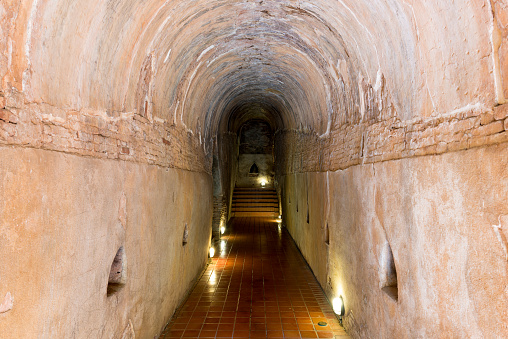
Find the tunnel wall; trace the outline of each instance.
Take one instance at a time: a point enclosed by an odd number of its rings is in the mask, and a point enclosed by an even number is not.
[[[221,172],[222,178],[222,196],[223,194],[221,210],[222,212],[221,219],[225,226],[230,219],[231,211],[232,198],[237,176],[238,168],[238,164],[239,148],[237,135],[234,133],[222,133],[219,141],[220,147],[220,157],[222,164]],[[217,213],[215,209],[213,213]]]
[[[211,179],[208,174],[121,161],[88,158],[59,152],[9,146],[1,146],[0,151],[0,218],[2,225],[0,232],[0,305],[8,299],[14,303],[0,314],[0,331],[2,338],[88,338],[152,338],[162,330],[206,263],[211,227]],[[108,277],[115,254],[120,247],[124,247],[125,257],[123,264],[124,287],[113,295],[107,296]],[[187,244],[183,245],[184,228],[188,231]]]
[[[508,146],[506,142],[508,135],[507,105],[500,105],[491,110],[479,111],[475,109],[459,112],[453,117],[442,117],[436,120],[409,121],[401,128],[387,128],[385,135],[378,123],[368,127],[354,126],[341,138],[348,147],[336,148],[332,141],[308,133],[284,132],[277,136],[277,157],[287,171],[278,177],[282,198],[283,221],[298,245],[330,299],[343,295],[346,311],[344,325],[353,337],[413,338],[418,337],[504,337],[508,335],[508,297],[505,283],[508,277],[507,246],[508,211],[505,198],[508,191],[508,177],[506,171]],[[398,298],[393,298],[383,290],[388,267],[384,264],[386,248],[391,249],[396,272]],[[363,132],[355,136],[351,133],[356,127]],[[434,145],[424,136],[427,132]]]
[[[211,151],[206,151],[199,134],[188,129],[183,123],[177,124],[153,89],[157,58],[152,52],[144,53],[154,30],[144,30],[146,16],[156,15],[158,2],[143,8],[132,21],[131,3],[51,1],[1,1],[0,6],[0,174],[0,333],[2,338],[115,338],[152,338],[160,333],[206,263],[211,233],[212,203]],[[122,260],[122,288],[108,296],[109,275],[117,250]]]
[[[84,108],[78,111],[27,100],[26,95],[10,87],[0,109],[0,173],[2,178],[0,216],[1,225],[0,330],[8,338],[31,337],[113,337],[122,332],[126,337],[158,335],[205,265],[211,235],[212,199],[211,157],[206,153],[198,137],[184,127],[147,117],[135,112],[112,112],[105,109]],[[126,267],[125,287],[115,295],[107,297],[108,274],[120,242],[125,243]],[[189,239],[186,245],[182,244],[186,224]],[[27,325],[27,315],[33,320],[33,325]]]
[[[179,200],[178,205],[194,199],[207,202],[196,207],[202,221],[211,216],[211,204],[199,194],[210,198],[216,187],[211,185],[213,155],[221,159],[219,199],[215,199],[219,221],[226,212],[237,167],[237,141],[227,141],[215,154],[213,139],[224,135],[233,140],[239,125],[250,119],[265,119],[277,130],[276,171],[287,224],[322,283],[341,272],[322,266],[323,260],[340,262],[342,245],[334,235],[353,226],[341,219],[328,226],[329,244],[322,248],[321,221],[316,231],[309,227],[325,207],[315,205],[323,199],[323,175],[327,173],[327,192],[340,184],[340,192],[373,186],[369,168],[396,166],[421,170],[420,166],[439,169],[443,158],[475,153],[491,167],[503,156],[486,152],[507,142],[505,98],[508,94],[507,50],[508,20],[506,4],[502,1],[461,0],[457,1],[340,0],[192,1],[130,1],[8,0],[0,2],[0,146],[11,153],[1,158],[6,164],[23,165],[30,152],[38,153],[48,172],[57,163],[46,163],[56,155],[69,160],[63,168],[77,161],[101,168],[113,163],[142,172],[168,171],[167,184],[203,176],[200,188]],[[346,326],[355,336],[373,335],[379,319],[368,314],[369,295],[359,303],[364,294],[360,278],[342,281],[348,289]],[[0,285],[0,296],[7,295],[0,307],[0,326],[22,323],[16,305],[28,302],[9,283]],[[42,195],[24,190],[20,193],[12,188],[2,201],[13,209]],[[39,321],[58,322],[61,303],[46,316],[38,310],[36,301],[25,309]],[[299,214],[304,213],[303,223],[288,206],[292,194],[303,187],[313,187],[310,193],[298,191]],[[417,330],[437,322],[423,311],[414,317]],[[102,337],[126,327],[126,317],[106,326]],[[133,320],[132,327],[140,336],[152,331],[146,322]],[[2,220],[2,241],[19,230]],[[114,167],[109,174],[118,183],[128,174]],[[23,268],[2,258],[1,265],[21,274]],[[64,189],[51,194],[52,201],[67,201]],[[19,175],[13,171],[16,182],[31,181],[28,170]],[[117,312],[149,306],[142,301],[134,305],[128,303]],[[397,267],[401,250],[397,243],[391,246]],[[53,227],[69,216],[67,212],[47,224]],[[70,313],[61,316],[61,323],[75,324]],[[497,334],[489,322],[500,320],[493,316],[482,328]],[[381,174],[374,183],[386,183],[392,174]],[[332,197],[326,211],[336,207],[341,197]],[[498,239],[505,239],[500,217],[497,230]],[[404,286],[401,280],[399,305],[405,303]],[[470,176],[466,183],[474,193],[478,187]],[[32,250],[25,250],[18,260],[29,260]],[[105,184],[96,189],[103,195],[110,194]],[[25,200],[9,205],[17,193]],[[363,185],[349,172],[367,178]],[[398,322],[387,322],[397,332],[401,327]],[[431,227],[420,221],[418,233]],[[363,257],[366,264],[375,253],[370,251]],[[366,236],[358,235],[354,241],[363,244]],[[160,209],[153,220],[165,220]],[[196,271],[202,262],[196,259],[191,265]],[[342,211],[348,213],[362,217],[360,211]],[[203,251],[209,238],[200,239]],[[390,313],[393,307],[389,306],[379,312]],[[471,336],[479,332],[470,324]],[[500,245],[492,246],[491,251],[499,251]],[[487,295],[485,303],[495,303]],[[15,307],[9,309],[12,295]],[[136,185],[136,193],[145,189]],[[353,192],[345,195],[354,200]],[[430,174],[427,180],[438,180]],[[146,281],[153,284],[152,275]]]
[[[239,161],[236,185],[238,187],[260,188],[261,187],[260,183],[263,179],[266,183],[266,187],[274,187],[273,178],[274,173],[273,162],[273,154],[239,154]],[[259,170],[258,175],[252,175],[250,172],[251,166],[255,163]]]
[[[236,187],[243,187],[260,188],[262,179],[265,183],[266,187],[274,187],[273,177],[274,175],[273,152],[273,132],[270,126],[266,121],[258,120],[251,120],[250,122],[243,124],[238,133],[240,141],[238,163],[238,170],[236,182]],[[251,168],[256,164],[256,172],[251,173]]]

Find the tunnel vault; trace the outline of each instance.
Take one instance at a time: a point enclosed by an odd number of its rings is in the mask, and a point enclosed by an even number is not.
[[[242,126],[257,121],[269,126],[273,147],[273,184],[280,197],[284,222],[330,299],[341,296],[345,304],[344,326],[353,337],[508,337],[506,245],[508,177],[506,173],[508,129],[507,10],[503,1],[319,0],[112,1],[10,0],[0,2],[0,234],[0,332],[19,338],[35,333],[42,337],[86,336],[101,337],[152,337],[160,332],[205,264],[211,237],[218,240],[220,227],[228,225],[232,193],[239,179]],[[121,289],[107,295],[109,275],[121,247]],[[396,299],[382,291],[386,286],[398,288]],[[35,321],[29,329],[24,322],[26,316]],[[389,247],[389,266],[385,262],[387,243]]]

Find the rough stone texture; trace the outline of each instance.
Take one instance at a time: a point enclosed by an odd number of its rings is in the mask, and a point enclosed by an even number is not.
[[[221,224],[225,226],[229,221],[231,213],[231,207],[233,191],[235,186],[238,169],[238,162],[234,159],[238,159],[238,140],[235,133],[224,133],[219,135],[217,143],[218,149],[217,154],[217,158],[220,159],[220,164],[217,164],[217,170],[213,171],[214,191],[214,199],[219,203],[214,206],[214,212],[215,221],[213,225],[214,234],[219,232]]]
[[[322,135],[332,127],[347,122],[356,123],[380,112],[387,115],[395,114],[404,119],[435,116],[475,103],[503,103],[508,74],[502,71],[506,63],[506,8],[502,1],[483,2],[466,0],[449,3],[425,3],[409,1],[297,1],[293,0],[256,2],[231,0],[186,2],[155,0],[147,4],[140,0],[112,4],[105,0],[77,3],[66,0],[48,1],[25,1],[2,2],[2,37],[0,43],[2,90],[7,101],[13,90],[23,93],[28,102],[37,102],[76,111],[87,109],[115,112],[136,112],[141,116],[183,126],[209,139],[219,130],[233,130],[249,119],[263,116],[283,128],[308,128]]]
[[[273,150],[273,132],[269,123],[262,120],[250,120],[242,125],[238,132],[240,140],[239,151],[240,154],[272,154]]]
[[[345,125],[338,129],[333,131],[330,137],[320,137],[312,133],[295,130],[278,132],[276,139],[276,157],[282,173],[317,171],[332,171],[356,165],[418,156],[431,155],[508,142],[508,131],[505,127],[507,105],[502,105],[490,110],[477,106],[472,106],[459,111],[435,118],[417,119],[402,121],[391,119],[381,121],[351,125]]]
[[[161,331],[206,263],[210,234],[211,208],[211,180],[207,174],[135,164],[130,162],[85,158],[53,151],[0,147],[0,290],[1,299],[9,292],[14,300],[12,310],[0,314],[0,331],[2,338],[21,338],[42,337],[53,338],[118,337],[129,325],[136,338],[153,337]],[[120,246],[124,246],[126,262],[125,267],[125,287],[108,298],[106,292],[112,262]],[[188,243],[182,247],[182,235],[186,223],[189,229]]]
[[[502,338],[508,336],[508,296],[507,291],[508,271],[506,229],[508,225],[506,194],[508,189],[507,156],[508,148],[506,144],[458,152],[357,166],[332,172],[287,175],[282,180],[284,221],[329,297],[343,295],[346,309],[345,326],[353,337],[439,338],[468,337]],[[385,241],[389,243],[393,253],[398,278],[398,303],[381,290],[381,255]],[[329,224],[330,246],[324,242],[324,226]],[[309,206],[310,222],[305,223],[306,206]]]
[[[272,129],[268,123],[262,120],[249,120],[247,123],[243,124],[238,132],[240,141],[238,153],[238,171],[235,185],[239,187],[261,187],[261,181],[266,182],[265,187],[274,187],[274,178],[273,133]],[[251,168],[255,163],[258,170],[257,174],[250,173]]]
[[[228,206],[226,200],[223,195],[214,196],[213,201],[213,206],[212,229],[212,235],[213,241],[220,239],[220,228],[224,226],[228,220],[227,215],[227,208]]]
[[[121,113],[114,116],[109,116],[103,111],[68,111],[46,105],[48,104],[18,105],[14,103],[6,109],[0,111],[0,144],[39,148],[101,158],[126,160],[194,171],[211,171],[211,164],[199,142],[191,133],[184,128],[159,121],[150,121],[140,115],[131,113]]]

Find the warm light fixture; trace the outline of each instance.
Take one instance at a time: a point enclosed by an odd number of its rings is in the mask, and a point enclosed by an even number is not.
[[[264,187],[267,183],[268,182],[264,179],[263,178],[260,182],[261,186]]]
[[[332,303],[333,309],[333,310],[339,317],[339,322],[342,327],[342,318],[345,312],[344,303],[342,296],[340,296],[338,297],[333,299]]]
[[[214,257],[215,251],[214,247],[210,247],[209,252],[209,254],[210,258]]]
[[[276,222],[280,224],[281,222],[282,224],[282,217],[280,214],[276,220]]]
[[[344,315],[344,304],[342,296],[340,296],[338,297],[333,299],[332,303],[333,309],[333,310],[337,315],[342,316]]]
[[[223,234],[225,233],[225,228],[223,225],[220,229],[220,233]]]

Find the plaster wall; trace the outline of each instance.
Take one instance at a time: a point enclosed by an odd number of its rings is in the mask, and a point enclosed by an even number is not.
[[[352,337],[367,338],[500,338],[508,336],[508,264],[507,260],[508,214],[506,195],[508,188],[507,157],[508,145],[504,143],[470,150],[353,166],[343,170],[289,174],[283,177],[283,214],[284,222],[330,298],[340,295],[344,297],[346,313],[344,320],[345,325]],[[381,289],[383,276],[382,254],[387,242],[391,247],[397,272],[398,301],[392,298]],[[325,242],[325,226],[329,226],[329,246]],[[309,207],[309,223],[306,222],[307,203]]]
[[[261,188],[261,180],[266,180],[266,187],[273,187],[274,172],[273,155],[271,154],[239,154],[238,169],[236,186],[241,187],[252,187]],[[258,176],[249,175],[250,169],[254,162],[258,168],[259,172]]]
[[[212,194],[211,178],[209,174],[124,161],[89,158],[52,151],[11,146],[1,146],[0,152],[0,304],[7,307],[0,308],[0,338],[152,338],[161,331],[205,265],[211,232]],[[106,292],[110,268],[119,246],[124,246],[126,256],[124,288],[108,297]],[[185,224],[188,228],[188,243],[183,247],[182,241]]]
[[[501,170],[508,139],[508,105],[503,105],[508,92],[508,10],[504,1],[320,0],[264,0],[133,1],[7,0],[0,2],[0,142],[1,148],[0,236],[0,331],[15,336],[109,337],[119,333],[153,334],[172,311],[185,287],[203,265],[209,238],[212,200],[216,208],[214,230],[225,217],[238,171],[238,129],[249,120],[265,120],[275,132],[275,166],[286,222],[317,275],[331,295],[343,288],[348,312],[345,323],[353,336],[445,337],[506,336],[506,314],[498,310],[499,302],[506,309],[506,291],[493,279],[506,280],[506,263],[493,255],[506,247],[502,201],[506,194],[505,175]],[[381,299],[377,269],[379,246],[385,246],[384,234],[391,246],[399,276],[399,301],[394,305]],[[129,278],[114,307],[104,293],[107,271],[124,233]],[[387,207],[377,192],[404,192]],[[188,246],[180,249],[183,228],[187,221],[191,231]],[[458,278],[471,274],[469,295]],[[330,245],[323,242],[328,223]],[[351,237],[350,242],[338,242],[339,237]],[[480,214],[491,208],[493,217]],[[441,272],[446,264],[451,278]],[[192,240],[196,229],[202,237]],[[162,299],[161,311],[154,309]]]

